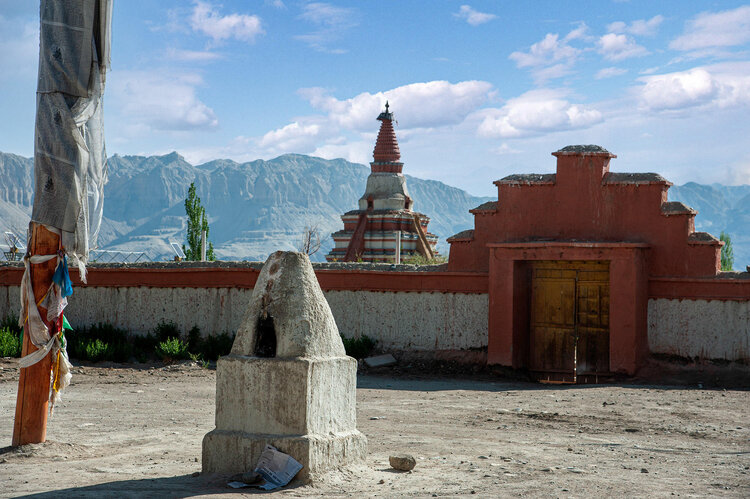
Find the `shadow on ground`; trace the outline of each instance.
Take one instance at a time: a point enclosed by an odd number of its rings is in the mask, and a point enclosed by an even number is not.
[[[191,497],[238,493],[246,494],[251,493],[263,494],[272,493],[252,488],[233,489],[227,486],[228,478],[223,475],[208,474],[199,476],[185,475],[170,477],[136,479],[110,482],[88,486],[70,488],[26,495],[17,497],[50,499],[55,498],[105,498],[109,497],[124,498],[187,498]],[[282,490],[297,488],[302,485],[293,481]]]

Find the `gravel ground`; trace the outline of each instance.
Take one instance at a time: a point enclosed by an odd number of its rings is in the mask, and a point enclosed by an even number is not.
[[[746,388],[748,377],[722,387],[718,376],[710,387],[647,384],[636,382],[581,386],[536,384],[484,374],[455,374],[450,378],[383,371],[359,375],[357,399],[358,427],[369,439],[369,456],[365,464],[330,473],[317,483],[305,485],[294,482],[275,494],[292,497],[503,497],[508,496],[601,497],[721,496],[750,498],[750,393]],[[188,364],[165,366],[132,365],[75,367],[73,381],[48,425],[48,442],[10,449],[18,374],[14,360],[0,359],[0,496],[67,497],[235,497],[263,492],[227,489],[224,475],[199,475],[202,436],[213,428],[215,371]],[[389,454],[412,453],[418,463],[412,472],[397,472],[388,465]]]

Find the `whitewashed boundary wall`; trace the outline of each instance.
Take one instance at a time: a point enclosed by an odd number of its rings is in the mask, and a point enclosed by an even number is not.
[[[383,349],[424,351],[435,350],[463,350],[487,347],[487,334],[488,302],[486,294],[415,292],[344,291],[335,290],[324,292],[341,333],[348,337],[358,337],[366,335],[378,341],[378,346]],[[65,314],[74,328],[106,322],[135,334],[146,334],[161,321],[172,321],[185,333],[197,325],[203,334],[234,333],[241,323],[253,289],[219,288],[82,287],[76,287]],[[19,288],[15,286],[0,287],[0,317],[13,313],[18,314]]]
[[[750,358],[750,301],[718,300],[708,300],[650,299],[648,306],[648,330],[649,348],[652,353],[657,353],[709,359],[741,360]]]
[[[395,268],[374,271],[366,265],[318,265],[316,272],[341,332],[348,337],[370,336],[385,350],[408,352],[475,352],[488,347],[489,314],[488,274],[414,270]],[[203,264],[150,264],[139,266],[92,267],[88,286],[76,286],[66,314],[75,328],[104,321],[137,334],[145,334],[161,321],[172,321],[184,332],[197,325],[204,334],[234,333],[241,322],[261,263],[217,262],[208,268]],[[648,322],[648,345],[651,353],[705,359],[750,360],[750,280],[743,273],[714,279],[653,279],[649,281]],[[19,312],[19,287],[23,266],[0,264],[0,318]],[[460,358],[468,362],[481,362],[482,356],[465,355]]]
[[[346,337],[357,337],[365,335],[378,340],[380,346],[387,349],[424,351],[461,350],[485,348],[488,341],[488,298],[486,294],[411,292],[335,291],[329,291],[325,294],[340,330]]]

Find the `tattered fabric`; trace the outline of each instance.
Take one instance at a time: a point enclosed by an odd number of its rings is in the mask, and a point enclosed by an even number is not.
[[[110,43],[112,0],[41,0],[40,53],[34,157],[35,183],[35,198],[31,221],[58,228],[62,231],[62,247],[81,270],[87,261],[89,248],[95,245],[100,226],[103,208],[103,187],[107,179],[106,155],[102,123],[102,96],[104,91],[106,71],[110,61]]]
[[[31,220],[60,236],[59,251],[52,255],[25,255],[25,270],[21,287],[21,323],[25,326],[30,342],[39,349],[22,358],[18,364],[23,368],[35,364],[52,352],[53,362],[50,391],[51,410],[71,378],[63,331],[63,312],[72,289],[67,270],[66,254],[79,266],[81,280],[86,281],[85,267],[90,247],[95,246],[103,211],[103,187],[107,180],[107,170],[102,121],[102,99],[110,56],[112,0],[40,0],[40,49],[34,153],[35,196]],[[42,300],[36,302],[30,272],[31,265],[45,262],[57,257],[57,267],[53,281]],[[43,319],[38,311],[40,305],[47,309],[47,316]],[[44,319],[55,327],[51,332]]]

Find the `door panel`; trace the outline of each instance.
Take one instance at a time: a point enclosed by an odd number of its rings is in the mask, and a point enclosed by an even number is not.
[[[539,378],[554,379],[567,382],[575,382],[578,375],[609,374],[609,263],[599,261],[539,261],[531,264],[530,356],[529,363],[530,370]]]
[[[535,275],[532,282],[531,327],[531,345],[532,365],[536,369],[552,372],[574,372],[573,360],[575,349],[574,333],[575,329],[575,272],[559,269],[540,268],[534,270]]]

